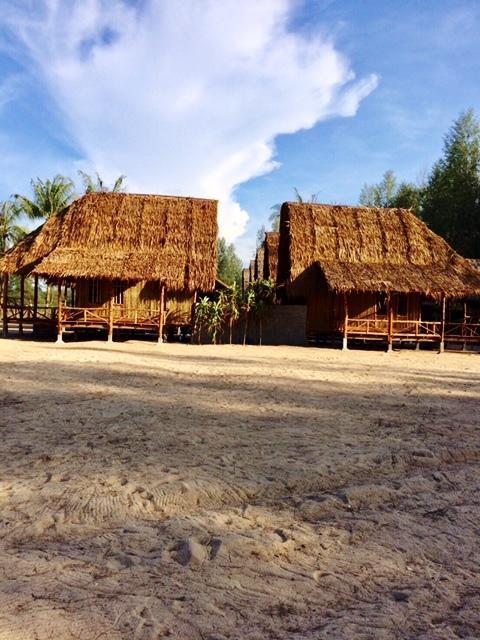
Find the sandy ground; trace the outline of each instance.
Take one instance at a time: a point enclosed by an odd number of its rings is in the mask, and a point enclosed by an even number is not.
[[[427,639],[480,638],[480,520],[479,355],[424,352],[381,353],[276,347],[203,347],[179,345],[81,343],[61,346],[14,340],[0,340],[0,640],[225,639]]]

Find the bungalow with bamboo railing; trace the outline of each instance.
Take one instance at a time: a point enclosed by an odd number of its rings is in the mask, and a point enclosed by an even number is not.
[[[466,300],[480,292],[480,272],[467,260],[459,255],[440,237],[434,233],[410,211],[399,209],[377,209],[317,204],[283,203],[281,211],[277,282],[279,295],[284,304],[307,304],[306,334],[312,341],[340,335],[345,349],[349,338],[385,340],[391,350],[393,341],[438,342],[442,351],[446,342],[467,343],[480,343],[480,319],[469,313]]]
[[[144,330],[156,332],[160,342],[168,325],[179,327],[192,325],[192,308],[198,291],[209,292],[214,288],[216,271],[217,201],[183,197],[116,193],[92,193],[79,198],[59,215],[53,216],[8,251],[0,260],[0,271],[3,275],[3,291],[2,310],[4,335],[8,335],[9,324],[16,324],[21,334],[25,325],[30,322],[34,328],[53,327],[60,341],[65,329],[103,329],[111,341],[115,329]],[[38,303],[38,277],[44,278],[56,291],[56,304],[40,307]],[[20,299],[13,304],[7,299],[8,279],[11,274],[18,274],[21,280]],[[24,282],[27,277],[35,278],[33,305],[25,305]]]

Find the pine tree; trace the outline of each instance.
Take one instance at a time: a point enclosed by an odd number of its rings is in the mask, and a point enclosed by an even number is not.
[[[426,188],[423,207],[423,217],[432,229],[441,235],[461,254],[467,257],[480,257],[480,124],[472,109],[460,115],[444,138],[443,157],[434,165]]]

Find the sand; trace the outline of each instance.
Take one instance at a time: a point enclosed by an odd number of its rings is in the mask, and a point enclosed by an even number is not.
[[[447,639],[480,637],[479,401],[480,355],[424,352],[390,353],[273,347],[157,345],[139,342],[55,344],[0,340],[0,640],[228,639]]]

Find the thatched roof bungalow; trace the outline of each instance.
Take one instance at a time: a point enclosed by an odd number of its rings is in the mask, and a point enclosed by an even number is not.
[[[139,312],[159,310],[161,289],[166,309],[170,308],[166,297],[180,299],[188,306],[187,320],[190,316],[190,300],[197,291],[211,291],[215,285],[217,250],[217,202],[213,200],[168,196],[115,193],[92,193],[79,198],[59,215],[51,217],[40,227],[28,235],[0,259],[0,273],[41,276],[49,280],[68,284],[71,288],[74,307],[107,307],[114,303],[118,315],[126,318],[126,306]]]
[[[276,282],[277,278],[278,255],[279,239],[280,233],[275,231],[271,231],[265,233],[264,250],[264,266],[263,279],[270,279]]]
[[[265,251],[263,246],[257,247],[255,258],[255,267],[254,272],[255,280],[259,280],[263,279],[264,265],[264,255]]]
[[[277,281],[280,285],[284,302],[303,301],[308,305],[307,331],[314,333],[345,332],[347,316],[353,328],[358,325],[365,334],[370,328],[393,334],[396,322],[398,330],[404,325],[410,334],[414,323],[422,322],[422,303],[427,299],[442,301],[451,298],[460,298],[480,292],[480,273],[410,211],[399,209],[377,209],[317,204],[283,203],[281,212],[278,268]]]

